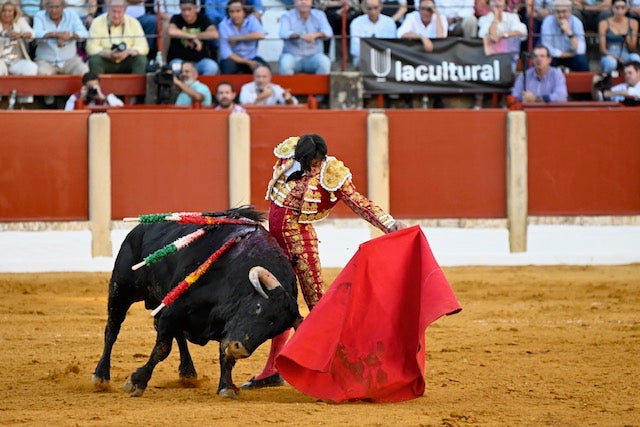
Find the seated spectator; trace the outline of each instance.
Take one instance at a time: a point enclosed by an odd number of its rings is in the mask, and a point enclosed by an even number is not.
[[[222,74],[250,74],[261,64],[267,65],[268,63],[257,54],[258,41],[265,38],[266,32],[257,18],[249,12],[244,0],[229,0],[227,8],[228,17],[221,22],[219,27],[220,39],[220,66]]]
[[[34,20],[34,32],[37,39],[35,56],[39,75],[69,74],[76,75],[83,75],[89,71],[89,67],[78,54],[77,41],[83,39],[87,39],[88,33],[77,14],[71,10],[66,9],[63,0],[45,0],[44,5],[45,9],[36,13]]]
[[[568,93],[565,76],[559,69],[551,66],[552,59],[548,49],[544,46],[537,46],[533,51],[533,66],[522,73],[517,77],[513,88],[511,94],[521,102],[566,102],[568,98]]]
[[[477,38],[478,22],[475,13],[475,0],[436,0],[436,6],[447,19],[448,25],[448,36],[452,36],[468,38]],[[419,0],[415,0],[416,9],[419,9]]]
[[[297,73],[329,74],[331,67],[331,61],[323,52],[323,39],[333,37],[333,32],[324,12],[312,8],[312,0],[294,0],[294,8],[283,14],[280,19],[279,37],[284,41],[282,54],[279,59],[279,74],[290,75]]]
[[[214,25],[219,28],[219,24],[227,17],[227,6],[228,0],[203,0],[204,6],[204,12],[211,22]],[[250,14],[254,15],[260,21],[261,17],[265,10],[262,0],[247,0],[245,2]]]
[[[571,14],[571,0],[556,0],[554,6],[554,14],[546,17],[543,22],[541,32],[541,44],[548,48],[553,58],[552,66],[563,66],[575,71],[589,71],[588,59],[586,55],[586,43],[584,29],[581,21],[575,16]]]
[[[82,77],[82,85],[81,89],[70,96],[65,105],[65,110],[74,110],[78,104],[85,106],[101,106],[120,107],[124,105],[124,102],[111,93],[105,95],[101,88],[98,75],[91,72],[87,72]]]
[[[232,85],[228,82],[223,81],[217,84],[216,89],[216,100],[218,105],[215,108],[215,110],[229,110],[233,113],[245,113],[246,111],[243,107],[235,103],[236,93]]]
[[[520,17],[515,13],[505,11],[506,7],[505,0],[490,0],[489,4],[491,11],[479,18],[479,25],[478,36],[484,40],[485,46],[490,45],[494,45],[503,39],[513,37],[519,37],[521,42],[527,38],[527,28],[525,24],[520,21]],[[481,109],[484,101],[484,96],[481,94],[475,94],[475,100],[474,109]],[[517,52],[512,55],[512,69],[515,70],[519,55]]]
[[[180,14],[172,16],[169,25],[168,34],[171,39],[168,54],[168,60],[174,70],[181,65],[183,61],[190,61],[196,63],[198,73],[201,75],[213,75],[218,74],[219,70],[218,64],[211,57],[210,46],[208,41],[214,39],[218,39],[219,34],[217,29],[204,14],[199,14],[197,9],[196,0],[180,0]]]
[[[2,5],[0,9],[0,21],[2,25],[0,36],[0,76],[13,75],[36,75],[38,70],[37,66],[29,57],[27,44],[34,36],[34,32],[22,14],[17,0],[7,0]],[[33,96],[19,96],[17,102],[24,103],[29,103],[33,102]]]
[[[629,61],[640,61],[640,56],[636,53],[630,53],[630,51],[635,51],[638,43],[638,21],[625,16],[628,10],[625,0],[613,0],[613,16],[600,21],[599,26],[599,45],[602,56],[600,61],[603,73],[609,73],[619,68]]]
[[[290,90],[281,88],[281,86],[271,82],[272,74],[270,70],[267,66],[261,65],[254,70],[254,81],[244,84],[241,89],[240,96],[240,104],[245,105],[291,105],[298,104],[298,100],[291,94]]]
[[[109,0],[107,13],[100,15],[94,19],[89,30],[89,38],[86,44],[86,50],[89,57],[88,62],[89,68],[93,73],[98,75],[106,73],[127,74],[145,74],[146,70],[149,47],[142,28],[138,20],[125,14],[125,0]]]
[[[382,8],[381,12],[383,15],[391,17],[394,21],[397,28],[402,23],[408,10],[407,0],[382,0]],[[364,0],[362,3],[364,4]]]
[[[352,56],[354,67],[358,68],[360,57],[360,38],[396,38],[396,24],[392,18],[381,13],[382,9],[382,0],[364,0],[363,3],[364,14],[355,18],[351,23],[350,34],[351,32],[350,45],[350,52]]]
[[[625,82],[614,86],[610,90],[606,90],[601,93],[599,97],[600,100],[604,99],[608,99],[619,102],[631,101],[640,102],[640,62],[636,61],[632,61],[625,64],[624,68]]]
[[[448,31],[447,20],[446,16],[440,13],[433,0],[420,0],[418,10],[410,13],[406,17],[404,21],[398,29],[397,34],[398,38],[416,39],[420,39],[426,52],[433,52],[433,45],[431,39],[447,37]]]
[[[593,32],[597,32],[600,21],[607,18],[612,15],[611,8],[612,0],[573,0],[574,8],[573,13],[581,20],[586,31]]]
[[[515,37],[519,37],[522,41],[526,39],[528,33],[526,25],[522,23],[519,16],[515,13],[509,12],[505,10],[505,0],[490,0],[491,11],[479,19],[478,37],[483,38],[489,43],[498,43],[502,38]]]
[[[181,91],[178,95],[175,105],[188,106],[198,102],[203,106],[212,106],[212,96],[209,87],[198,80],[198,73],[195,62],[186,61],[182,63],[180,76],[173,76],[175,86]]]

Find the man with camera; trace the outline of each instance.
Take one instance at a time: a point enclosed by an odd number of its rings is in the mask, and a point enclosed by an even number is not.
[[[187,61],[182,63],[180,78],[174,75],[173,78],[173,82],[177,88],[181,91],[176,100],[176,105],[188,106],[199,102],[201,106],[206,106],[208,107],[212,105],[212,95],[210,89],[203,83],[198,81],[198,71],[194,62]]]
[[[90,71],[96,74],[110,73],[131,74],[145,74],[147,65],[148,44],[142,27],[138,20],[125,14],[126,6],[126,0],[109,0],[108,5],[108,11],[94,19],[89,30],[89,38],[86,45],[86,50],[89,57],[88,62]]]
[[[105,95],[100,87],[99,78],[97,75],[91,72],[87,72],[82,77],[82,85],[81,89],[70,96],[65,105],[65,110],[72,110],[76,109],[76,106],[99,106],[120,107],[124,105],[123,101],[118,98],[114,95],[110,93]]]
[[[595,82],[595,86],[594,98],[597,100],[609,100],[623,103],[627,105],[640,105],[640,62],[636,61],[631,61],[625,64],[624,69],[625,82],[614,86],[607,89],[606,85],[610,84],[610,75],[607,80],[608,84],[604,82]]]

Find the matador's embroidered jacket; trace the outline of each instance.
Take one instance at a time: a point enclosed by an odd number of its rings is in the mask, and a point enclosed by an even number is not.
[[[322,163],[319,175],[304,175],[299,179],[287,182],[288,174],[300,166],[294,159],[295,150],[299,137],[290,137],[274,148],[274,154],[278,159],[274,167],[273,176],[269,183],[266,195],[266,199],[281,207],[291,209],[299,213],[298,223],[312,223],[326,218],[338,200],[343,200],[351,209],[368,222],[385,232],[389,232],[395,221],[393,217],[385,212],[377,205],[357,191],[351,180],[352,176],[350,170],[339,160],[328,155]]]

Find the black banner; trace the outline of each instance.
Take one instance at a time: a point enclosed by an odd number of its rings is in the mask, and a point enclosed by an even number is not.
[[[482,39],[472,39],[450,38],[433,40],[434,52],[425,52],[420,40],[361,38],[360,70],[362,73],[365,93],[376,94],[421,93],[475,93],[504,92],[510,90],[513,83],[512,54],[501,54],[486,56]]]

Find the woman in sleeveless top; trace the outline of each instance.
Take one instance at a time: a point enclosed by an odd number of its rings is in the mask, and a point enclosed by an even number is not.
[[[614,0],[612,3],[613,16],[599,22],[599,44],[601,55],[601,65],[603,73],[610,73],[618,68],[620,65],[632,60],[640,61],[640,55],[634,52],[637,48],[638,32],[638,21],[629,18],[625,16],[628,12],[628,8],[625,0]]]

